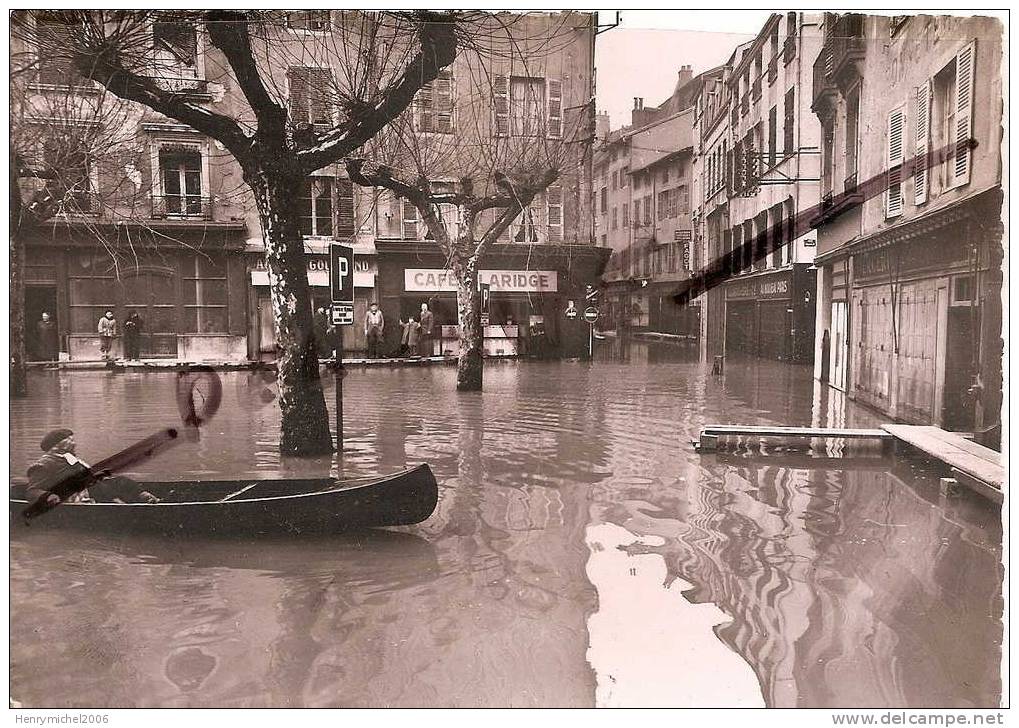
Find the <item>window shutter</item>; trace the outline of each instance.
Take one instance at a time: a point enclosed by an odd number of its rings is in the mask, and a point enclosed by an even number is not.
[[[316,179],[315,202],[315,235],[325,237],[332,237],[334,228],[333,219],[333,182],[331,178],[323,177]]]
[[[496,136],[509,136],[509,80],[507,76],[503,75],[496,75],[493,80],[493,91],[495,120],[495,132]]]
[[[887,166],[886,217],[891,218],[901,214],[903,205],[902,178],[902,169],[904,150],[905,114],[902,108],[893,111],[888,115],[887,132]]]
[[[914,176],[914,204],[919,205],[924,204],[928,198],[930,173],[929,169],[930,131],[930,113],[931,83],[928,81],[916,89],[915,153]]]
[[[416,240],[419,238],[418,231],[418,212],[415,206],[408,201],[404,200],[402,202],[403,234],[404,239]]]
[[[296,123],[305,123],[309,120],[307,119],[308,97],[308,87],[307,78],[300,68],[290,68],[287,75],[289,83],[289,102],[291,118]]]
[[[975,64],[975,43],[970,43],[956,56],[956,98],[952,101],[955,105],[955,138],[956,144],[955,157],[951,163],[950,188],[969,183],[972,163],[970,143],[972,132],[973,91]]]
[[[309,69],[309,75],[312,80],[309,103],[310,121],[315,124],[332,124],[332,105],[330,99],[332,84],[332,70],[316,68],[317,69]]]
[[[433,98],[435,106],[435,130],[440,133],[453,133],[453,114],[454,108],[452,91],[453,87],[452,74],[449,69],[442,69],[434,83],[434,94]]]
[[[561,138],[562,134],[562,82],[557,79],[549,79],[548,84],[548,136],[551,138]]]
[[[348,239],[353,237],[355,233],[355,212],[354,207],[353,184],[349,179],[336,179],[337,191],[337,220],[336,239]]]

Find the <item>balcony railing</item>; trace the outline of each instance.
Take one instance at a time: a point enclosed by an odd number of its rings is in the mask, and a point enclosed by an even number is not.
[[[852,72],[856,61],[864,59],[866,48],[864,33],[864,16],[859,14],[847,14],[837,17],[832,14],[826,14],[825,19],[826,30],[824,44],[814,64],[813,71],[813,104],[816,109],[820,102],[824,102],[827,95],[835,93],[840,84],[845,88],[856,74]]]
[[[157,219],[184,220],[212,220],[212,198],[192,195],[164,195],[152,197],[152,218]]]

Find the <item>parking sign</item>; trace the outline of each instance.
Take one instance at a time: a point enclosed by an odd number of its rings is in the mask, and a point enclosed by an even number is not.
[[[331,299],[333,303],[346,304],[352,307],[354,300],[353,267],[354,258],[352,246],[340,244],[330,244],[330,281]]]

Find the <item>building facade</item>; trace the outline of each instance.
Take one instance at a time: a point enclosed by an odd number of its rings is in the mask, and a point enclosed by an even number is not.
[[[989,18],[909,16],[824,15],[824,44],[814,63],[813,108],[823,128],[822,207],[814,221],[818,238],[817,310],[814,378],[900,421],[967,431],[989,431],[992,445],[1001,410],[1002,231],[1001,216],[1002,30],[999,22]]]
[[[691,217],[691,199],[693,143],[692,71],[689,66],[681,67],[673,94],[657,107],[646,107],[642,98],[635,98],[630,125],[609,133],[595,154],[595,185],[596,231],[601,245],[613,251],[603,278],[607,327],[648,330],[691,337],[700,336],[699,306],[677,307],[671,299],[677,283],[688,278],[699,263],[699,251],[694,247]]]
[[[97,320],[109,308],[121,323],[132,310],[143,318],[141,356],[188,360],[267,360],[275,358],[275,333],[259,218],[239,165],[217,142],[140,105],[123,102],[105,122],[120,129],[117,155],[104,148],[84,149],[80,157],[82,187],[52,221],[26,241],[26,317],[30,355],[37,347],[31,336],[43,310],[55,318],[64,358],[99,359]],[[354,246],[355,325],[345,329],[344,347],[349,353],[366,349],[362,322],[370,302],[378,302],[389,320],[387,349],[398,349],[398,322],[429,302],[444,335],[433,353],[455,353],[456,297],[442,276],[445,260],[410,207],[381,191],[353,186],[341,164],[314,171],[298,195],[313,308],[329,306],[328,246],[336,241]],[[525,352],[530,331],[542,331],[558,352],[577,353],[586,339],[586,325],[565,319],[564,312],[599,277],[606,255],[595,250],[591,206],[591,148],[576,144],[577,155],[563,175],[518,218],[480,266],[492,287],[492,354]],[[462,50],[453,65],[417,95],[410,111],[421,133],[464,140],[479,118],[495,130],[504,114],[510,136],[532,132],[515,126],[528,112],[518,114],[517,91],[538,92],[549,115],[588,117],[593,129],[594,15],[530,13],[512,19],[492,17],[518,50],[491,69],[490,92],[480,99],[464,85],[477,71],[479,59]],[[349,62],[335,55],[358,18],[341,11],[270,12],[273,38],[261,62],[268,89],[285,108],[296,133],[332,127],[341,113],[326,92]],[[151,23],[143,42],[152,48],[152,77],[198,106],[242,120],[251,113],[226,60],[195,21],[169,14]],[[37,57],[39,71],[25,89],[23,128],[40,127],[39,155],[46,153],[45,130],[54,127],[48,108],[76,99],[108,98],[94,82],[78,80],[68,63],[43,57],[32,47],[13,49]],[[73,32],[71,21],[60,13],[39,12],[30,21],[50,24],[56,34]],[[528,53],[527,44],[541,45],[557,32],[563,35],[553,53]],[[505,114],[498,110],[501,96],[509,105]]]
[[[755,39],[737,50],[721,75],[728,101],[726,119],[717,106],[701,126],[699,169],[703,194],[701,216],[708,246],[726,255],[735,255],[730,280],[721,285],[707,306],[715,305],[722,336],[711,345],[728,355],[737,352],[797,363],[812,361],[815,293],[813,258],[817,238],[813,231],[801,235],[793,223],[799,214],[816,206],[820,199],[820,125],[810,111],[810,98],[802,91],[810,87],[813,58],[821,44],[820,17],[797,12],[771,16]],[[709,322],[705,329],[718,335],[719,325]]]

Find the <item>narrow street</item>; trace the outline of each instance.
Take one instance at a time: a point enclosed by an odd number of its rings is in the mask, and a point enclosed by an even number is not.
[[[255,372],[223,372],[224,404],[197,443],[184,443],[132,473],[140,479],[332,474],[344,478],[390,472],[428,461],[441,485],[436,514],[419,526],[343,537],[246,542],[148,539],[34,529],[11,542],[11,695],[27,707],[211,707],[556,706],[993,707],[1001,699],[1001,534],[999,510],[968,492],[946,500],[925,464],[854,444],[816,467],[808,453],[753,446],[702,457],[690,445],[702,424],[715,422],[872,426],[881,416],[814,394],[810,367],[752,359],[728,359],[724,376],[713,376],[694,346],[605,340],[594,362],[504,360],[486,366],[484,393],[457,393],[451,366],[354,371],[345,379],[346,447],[342,457],[281,461],[274,384]],[[40,436],[60,425],[75,430],[79,454],[89,462],[178,420],[173,373],[38,371],[30,374],[30,398],[11,401],[11,464],[16,477],[37,457]]]

